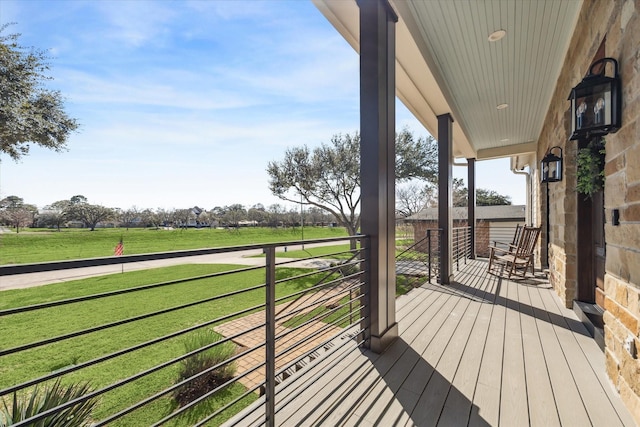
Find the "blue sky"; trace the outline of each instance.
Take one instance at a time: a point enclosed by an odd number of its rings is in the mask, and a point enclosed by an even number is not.
[[[197,205],[206,209],[237,203],[245,205],[283,203],[268,192],[267,162],[282,159],[286,148],[305,144],[312,147],[328,141],[334,133],[354,132],[359,128],[358,56],[310,2],[298,0],[237,1],[127,1],[1,0],[0,23],[15,22],[7,31],[22,33],[21,44],[49,50],[52,80],[47,86],[64,93],[68,113],[79,120],[82,128],[70,138],[67,152],[57,153],[36,147],[18,163],[3,155],[0,159],[0,198],[14,194],[39,207],[80,194],[93,203],[122,208],[185,208]],[[510,195],[515,205],[524,203],[524,178],[510,173],[508,160],[477,163],[477,186]],[[399,102],[396,128],[407,126],[419,136],[428,133]],[[465,168],[455,168],[455,173],[466,178]]]

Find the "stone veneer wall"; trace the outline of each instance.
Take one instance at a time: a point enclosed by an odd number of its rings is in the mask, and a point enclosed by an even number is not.
[[[605,56],[615,58],[619,61],[623,90],[623,107],[622,127],[617,133],[606,136],[605,230],[606,252],[605,297],[605,356],[607,373],[640,426],[640,362],[636,355],[624,348],[625,340],[631,339],[640,352],[640,85],[640,0],[619,0],[615,1],[585,0],[551,104],[540,139],[538,158],[542,158],[549,147],[559,145],[564,149],[565,178],[562,182],[551,184],[549,202],[550,213],[549,260],[550,279],[558,294],[569,307],[576,296],[577,287],[576,168],[577,142],[568,140],[570,123],[567,98],[571,88],[577,84],[586,73],[601,43],[605,39]],[[610,222],[613,209],[620,209],[620,226],[613,226]],[[538,194],[538,206],[546,207],[544,183]],[[545,211],[541,210],[541,218],[545,218]]]

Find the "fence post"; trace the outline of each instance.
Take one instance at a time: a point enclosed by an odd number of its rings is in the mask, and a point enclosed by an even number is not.
[[[460,271],[459,270],[460,248],[459,233],[459,228],[455,228],[455,250],[456,266],[456,270]]]
[[[464,262],[465,266],[467,263],[467,259],[470,254],[469,253],[469,249],[470,233],[470,229],[468,226],[464,234]]]
[[[353,323],[353,306],[352,291],[350,288],[349,293],[349,324],[352,325]]]
[[[445,234],[443,229],[438,228],[438,253],[440,269],[439,270],[439,282],[442,286],[442,284],[448,284],[448,280],[446,283],[443,279],[443,272],[442,268],[443,264],[442,257],[443,259],[443,245],[444,247],[443,239]],[[452,264],[448,271],[449,275],[451,272]],[[445,256],[451,258],[450,254]],[[451,249],[450,245],[448,249]]]
[[[275,247],[268,247],[265,249],[266,257],[266,304],[265,308],[266,316],[266,346],[265,351],[266,355],[265,368],[265,422],[267,427],[275,427],[275,360],[276,351],[275,348],[275,283],[276,279],[275,272]]]
[[[427,230],[428,251],[428,281],[431,282],[431,278],[432,258],[432,254],[431,243],[432,245],[431,238],[431,229]]]

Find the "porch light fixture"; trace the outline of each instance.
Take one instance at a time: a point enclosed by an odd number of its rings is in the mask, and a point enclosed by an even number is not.
[[[558,146],[553,146],[555,147],[550,148],[545,156],[541,162],[541,175],[543,183],[557,182],[562,180],[563,156],[562,152],[562,148]],[[559,156],[554,154],[553,151],[555,149],[559,150]]]
[[[622,99],[621,86],[621,80],[618,73],[618,62],[612,58],[603,58],[594,62],[589,69],[589,74],[575,87],[571,91],[569,98],[571,102],[571,135],[570,140],[604,135],[616,132],[621,126],[621,103]],[[606,76],[606,63],[613,63],[614,73],[613,77]]]
[[[506,31],[502,29],[499,29],[489,34],[488,39],[489,42],[495,42],[500,40],[505,37],[506,33]]]

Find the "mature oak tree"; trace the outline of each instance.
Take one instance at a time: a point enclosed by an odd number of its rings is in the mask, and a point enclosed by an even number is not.
[[[101,205],[88,204],[86,197],[80,195],[72,197],[67,211],[69,218],[81,221],[88,227],[90,228],[90,231],[94,231],[96,227],[100,222],[112,219],[115,217],[115,210]]]
[[[339,134],[332,136],[330,144],[323,144],[312,151],[306,146],[291,148],[286,151],[284,159],[279,162],[273,161],[268,164],[267,171],[270,178],[269,187],[272,193],[281,199],[295,203],[301,203],[301,199],[307,204],[328,211],[352,236],[357,233],[360,223],[359,207],[360,201],[360,137],[357,132],[353,134]],[[417,178],[430,180],[437,176],[437,144],[433,138],[416,138],[405,128],[396,137],[396,180],[401,181]]]
[[[502,195],[493,190],[478,188],[476,191],[476,206],[485,206],[508,205],[512,204],[510,196]],[[463,181],[459,179],[456,187],[456,183],[454,179],[454,206],[465,207],[468,205],[468,191]]]
[[[493,190],[481,189],[477,189],[476,194],[476,204],[479,206],[512,205],[511,196],[502,195],[497,192]]]
[[[222,218],[223,223],[228,226],[239,227],[239,222],[244,220],[247,216],[247,212],[244,207],[240,204],[233,204],[224,208],[225,212]]]
[[[24,203],[23,199],[17,196],[8,196],[0,201],[0,220],[10,225],[15,228],[18,234],[20,227],[24,227],[33,224],[37,212],[37,207],[33,205]]]
[[[68,200],[60,200],[46,206],[43,213],[39,215],[39,222],[41,226],[54,227],[59,231],[61,227],[69,220],[69,208],[72,203]]]
[[[30,144],[34,144],[57,151],[65,150],[68,138],[78,127],[77,121],[66,114],[63,99],[59,91],[49,90],[44,87],[44,82],[51,79],[45,74],[49,67],[45,52],[32,48],[28,49],[18,43],[19,34],[2,35],[8,24],[0,26],[0,153],[6,153],[16,161],[29,152]]]
[[[408,217],[418,212],[422,209],[430,206],[432,194],[429,191],[430,187],[425,185],[421,186],[415,182],[410,183],[396,188],[396,215],[403,218]]]
[[[416,213],[423,208],[438,207],[438,193],[437,178],[427,182],[421,189],[416,183],[412,183],[407,187],[399,187],[396,193],[396,211],[401,217],[406,217]],[[464,181],[459,178],[453,178],[452,187],[452,199],[454,207],[462,207],[467,206],[467,189],[464,185]]]

